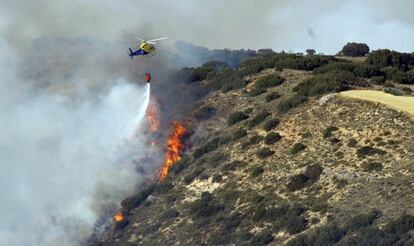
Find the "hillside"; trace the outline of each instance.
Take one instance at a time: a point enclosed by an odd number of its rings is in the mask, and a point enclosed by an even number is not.
[[[186,140],[187,149],[181,160],[176,163],[165,181],[149,185],[136,195],[125,200],[122,205],[126,221],[113,226],[103,239],[100,245],[226,245],[230,244],[239,245],[368,245],[413,244],[414,214],[413,194],[414,182],[414,122],[410,115],[385,105],[338,95],[343,90],[366,88],[402,94],[411,100],[412,90],[407,85],[387,74],[385,69],[368,61],[348,62],[329,56],[299,56],[288,54],[274,54],[250,58],[234,70],[216,62],[187,70],[189,82],[201,84],[210,90],[209,94],[199,100],[191,115],[196,119],[186,126],[193,135]]]

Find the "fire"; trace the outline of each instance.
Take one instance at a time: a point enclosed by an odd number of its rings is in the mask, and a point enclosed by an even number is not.
[[[183,145],[181,141],[182,138],[186,132],[186,130],[180,123],[176,122],[172,122],[172,124],[173,130],[171,134],[168,138],[167,144],[166,155],[161,171],[160,176],[160,180],[163,181],[167,176],[172,165],[176,162],[181,159],[181,152],[183,148]]]
[[[124,215],[120,212],[117,213],[113,216],[115,217],[113,217],[116,222],[122,222],[124,219]]]
[[[147,111],[147,115],[150,126],[150,131],[151,133],[155,133],[159,128],[160,122],[159,124],[158,113],[158,108],[155,103],[152,103],[148,106]]]

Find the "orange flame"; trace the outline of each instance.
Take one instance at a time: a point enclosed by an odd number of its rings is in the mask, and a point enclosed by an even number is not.
[[[174,121],[172,124],[173,130],[171,134],[168,139],[167,144],[166,156],[161,170],[160,176],[160,180],[163,181],[167,176],[172,165],[176,162],[181,159],[180,155],[183,148],[183,144],[181,142],[182,137],[183,137],[186,132],[186,129],[179,123]]]
[[[122,222],[124,220],[124,216],[121,212],[117,212],[119,213],[116,213],[114,217],[113,217],[116,222]]]
[[[153,103],[152,103],[148,106],[147,111],[147,115],[150,126],[150,131],[151,133],[155,133],[159,128],[160,122],[159,124],[158,113],[158,107]]]

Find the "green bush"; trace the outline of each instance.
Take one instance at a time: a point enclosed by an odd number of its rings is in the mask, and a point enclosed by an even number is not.
[[[305,102],[307,99],[307,97],[302,95],[295,95],[291,97],[279,103],[279,104],[277,107],[278,112],[281,113],[285,113],[289,111],[289,110],[298,106]]]
[[[279,76],[280,75],[275,74],[271,74],[271,75],[264,76],[260,78],[256,81],[254,86],[259,89],[262,88],[267,88],[274,87],[280,85],[284,82],[284,79]]]
[[[290,151],[290,153],[294,155],[306,149],[307,148],[306,145],[305,145],[301,143],[295,143]]]
[[[300,232],[304,230],[306,227],[307,223],[306,219],[302,216],[296,216],[292,215],[294,216],[288,216],[284,222],[285,224],[286,231],[291,234],[295,234]]]
[[[350,139],[349,140],[347,146],[350,147],[355,148],[357,146],[358,142],[358,141],[353,138],[352,138]]]
[[[305,171],[304,174],[305,175],[311,180],[315,181],[315,182],[320,179],[319,178],[323,171],[323,168],[318,164],[315,164],[307,166]]]
[[[307,186],[307,182],[309,179],[306,175],[302,174],[298,174],[291,177],[288,184],[287,185],[287,189],[290,191],[296,191],[304,188]]]
[[[266,131],[270,131],[279,125],[279,120],[275,118],[271,118],[273,119],[270,119],[264,122],[263,129]]]
[[[402,234],[414,229],[414,216],[407,214],[406,214],[401,215],[401,216],[385,225],[384,230],[385,232],[395,234]]]
[[[193,216],[195,218],[203,218],[210,217],[218,213],[224,209],[224,207],[220,204],[218,204],[216,200],[212,197],[211,193],[207,192],[203,192],[201,195],[201,198],[193,202],[190,206],[190,212]]]
[[[239,139],[244,137],[247,136],[247,131],[241,128],[237,129],[233,134],[232,139],[234,141],[240,140]]]
[[[227,122],[229,126],[233,125],[241,121],[245,120],[249,118],[249,116],[245,114],[246,113],[240,111],[236,111],[236,112],[231,113],[229,117],[228,118]]]
[[[224,162],[229,159],[229,154],[221,152],[217,152],[219,153],[215,153],[207,159],[207,163],[209,166],[213,168],[218,166]]]
[[[188,167],[191,163],[189,158],[187,157],[185,157],[175,163],[171,168],[171,172],[169,173],[172,173],[176,175],[180,173],[183,170]]]
[[[282,138],[279,133],[275,132],[271,132],[266,135],[264,139],[264,143],[268,145],[273,144],[280,140]]]
[[[259,124],[267,118],[270,114],[270,113],[264,110],[260,112],[256,115],[248,122],[248,126],[251,128]]]
[[[324,128],[323,135],[324,138],[328,138],[332,136],[332,132],[334,132],[338,130],[339,130],[339,128],[335,126],[331,126],[327,127],[325,130]]]
[[[254,87],[249,91],[248,95],[251,97],[255,97],[267,92],[267,89],[263,88],[258,88]]]
[[[251,171],[251,177],[254,178],[259,176],[263,174],[264,170],[263,168],[259,166],[256,166],[252,168]]]
[[[316,75],[315,77],[305,80],[297,85],[294,89],[299,95],[308,96],[316,96],[332,92],[338,92],[346,90],[352,85],[360,85],[357,79],[352,72],[344,71],[332,71],[330,72]]]
[[[369,146],[363,146],[357,150],[357,156],[361,158],[366,156],[377,155],[382,155],[386,154],[386,152],[380,149]]]
[[[216,108],[215,108],[211,106],[203,106],[194,113],[194,117],[198,120],[203,121],[201,120],[206,120],[210,118],[216,114]]]
[[[263,159],[269,157],[275,153],[275,152],[270,149],[266,147],[264,147],[262,148],[256,152],[256,156],[261,159]]]
[[[372,224],[375,220],[381,216],[381,212],[377,210],[374,210],[366,214],[361,213],[354,216],[348,221],[345,227],[349,230],[352,231],[354,231],[362,227],[366,227]]]
[[[306,240],[306,245],[333,245],[337,242],[339,242],[345,235],[346,233],[347,232],[337,226],[332,224],[328,224],[317,228],[314,233],[311,234]]]
[[[414,58],[412,54],[405,53],[401,53],[394,51],[393,51],[386,49],[379,49],[381,50],[376,50],[371,52],[368,56],[367,63],[375,66],[381,68],[385,67],[390,66],[405,70],[409,67],[409,66],[414,64]]]
[[[274,237],[273,236],[272,231],[268,230],[264,230],[266,231],[263,231],[254,236],[253,236],[252,240],[252,244],[255,245],[266,245],[273,241]]]
[[[384,87],[383,91],[386,93],[391,94],[396,96],[400,96],[404,94],[405,93],[401,90],[397,88],[388,87]]]
[[[363,171],[367,172],[380,171],[383,169],[383,165],[381,163],[375,162],[366,162],[362,164],[362,167]]]
[[[267,94],[265,99],[267,103],[268,102],[269,102],[274,100],[280,98],[280,95],[276,92],[271,92]]]
[[[241,144],[242,149],[245,149],[250,146],[253,145],[260,143],[263,139],[263,137],[259,135],[253,135],[253,136],[249,138]]]
[[[155,183],[154,185],[151,185],[143,189],[142,191],[135,195],[125,199],[121,202],[121,207],[127,211],[128,212],[133,209],[138,207],[155,191],[156,187]]]
[[[172,219],[177,217],[181,214],[176,210],[177,209],[172,208],[165,210],[162,214],[160,219],[162,220],[160,221],[164,221]]]
[[[228,144],[231,140],[231,138],[226,138],[228,137],[222,138],[217,137],[209,141],[205,144],[196,149],[193,154],[193,157],[196,158],[196,159],[201,157],[207,153],[214,151],[222,145]]]
[[[224,165],[222,168],[223,171],[234,171],[244,167],[248,164],[247,163],[242,161],[236,160],[234,161]]]
[[[315,69],[316,68],[320,67],[329,63],[329,62],[336,61],[335,57],[330,56],[326,56],[316,55],[314,56],[305,56],[289,57],[285,59],[276,61],[274,66],[277,70],[285,68],[301,70],[306,70],[311,71]]]

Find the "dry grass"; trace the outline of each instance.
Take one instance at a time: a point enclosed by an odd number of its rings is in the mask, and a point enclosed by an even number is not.
[[[410,115],[414,117],[414,97],[404,96],[396,96],[379,91],[367,90],[353,90],[349,91],[346,91],[339,94],[342,96],[375,102],[381,103],[389,106],[395,109],[409,113]]]

